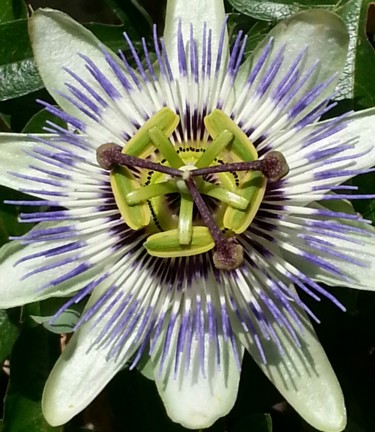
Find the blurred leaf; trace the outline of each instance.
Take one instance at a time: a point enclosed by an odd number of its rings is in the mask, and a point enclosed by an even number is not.
[[[358,187],[361,194],[374,194],[375,188],[375,173],[368,173],[355,177],[354,179],[350,180],[350,184]],[[367,200],[353,200],[353,207],[366,219],[370,219],[375,226],[375,199],[369,199]]]
[[[247,16],[236,13],[232,13],[228,15],[228,20],[227,24],[228,28],[228,32],[230,37],[230,43],[233,44],[237,35],[239,31],[243,31],[247,35],[247,39],[244,54],[245,58],[249,56],[255,49],[259,43],[266,36],[273,26],[273,23],[265,21],[259,21]]]
[[[34,61],[32,58],[32,53],[27,31],[27,20],[19,20],[6,23],[0,24],[0,38],[1,42],[0,49],[0,81],[2,84],[0,88],[0,99],[1,101],[20,96],[42,88],[43,84],[40,78]]]
[[[17,326],[11,321],[9,315],[12,313],[9,311],[0,310],[0,364],[2,364],[7,357],[8,357],[19,334],[19,330]]]
[[[46,124],[47,121],[50,121],[57,125],[61,126],[65,128],[66,127],[66,123],[56,116],[52,114],[45,109],[42,110],[35,114],[28,122],[25,126],[22,131],[24,133],[43,133],[43,128]]]
[[[261,21],[256,21],[249,31],[246,46],[245,53],[245,57],[249,57],[259,44],[272,28],[272,25],[269,23]]]
[[[36,323],[40,324],[49,331],[56,334],[68,333],[72,332],[80,317],[84,307],[85,301],[81,301],[80,303],[71,305],[70,307],[63,312],[51,324],[51,320],[58,311],[66,304],[69,299],[65,298],[51,298],[39,303],[40,310],[35,314],[29,315]]]
[[[64,428],[64,432],[88,432],[89,430],[93,432],[102,432],[94,427],[94,429],[90,428],[93,426],[91,424],[89,429],[86,427],[81,427],[69,424],[67,424]],[[1,432],[1,428],[0,431]]]
[[[355,106],[361,108],[370,107],[375,105],[375,79],[370,79],[370,75],[375,69],[375,51],[367,37],[365,29],[366,18],[368,9],[372,0],[354,0],[348,1],[336,11],[344,20],[348,28],[350,36],[350,41],[348,57],[342,78],[339,84],[339,98],[354,99]]]
[[[104,44],[114,51],[122,50],[126,48],[126,43],[124,38],[123,33],[128,30],[125,25],[111,25],[95,23],[93,24],[85,24],[84,26],[94,33]]]
[[[47,93],[46,89],[42,89],[26,95],[0,102],[0,111],[7,116],[11,131],[16,132],[22,132],[26,125],[34,115],[35,115],[42,109],[41,105],[36,100],[43,100],[52,104],[55,103],[52,97]]]
[[[375,418],[373,414],[373,407],[375,403],[375,336],[374,327],[375,305],[373,292],[356,291],[358,298],[358,313],[354,315],[343,313],[327,302],[323,302],[315,306],[313,310],[321,320],[321,324],[316,326],[318,336],[326,350],[343,389],[348,415],[348,424],[344,432],[371,432],[375,430]],[[340,288],[329,288],[333,295],[341,301],[340,295],[344,292],[353,291]],[[307,300],[308,307],[313,303]]]
[[[42,432],[63,431],[62,427],[54,428],[47,424],[41,412],[41,398],[44,385],[52,364],[58,352],[59,338],[47,332],[41,327],[37,327],[31,328],[25,325],[21,334],[15,345],[11,358],[11,372],[9,385],[5,400],[4,417],[4,425],[3,432]]]
[[[72,308],[71,307],[58,316],[58,318],[51,323],[51,319],[53,318],[53,315],[47,316],[39,316],[33,315],[29,316],[38,324],[41,324],[45,329],[53,333],[58,334],[62,334],[69,333],[73,332],[74,328],[78,321],[80,317],[80,313]]]
[[[284,399],[255,363],[248,353],[245,353],[242,365],[241,377],[237,399],[232,411],[228,415],[226,420],[228,426],[227,431],[234,432],[253,432],[253,426],[255,432],[272,432],[272,425],[270,418],[267,414],[258,414],[270,412],[272,406],[284,400]],[[247,421],[253,421],[246,427]],[[286,429],[294,432],[297,429]]]
[[[10,116],[0,113],[0,132],[9,132],[11,131],[10,124]]]
[[[316,8],[326,8],[331,9],[337,2],[337,0],[321,0],[314,2],[310,0],[301,0],[297,1],[291,0],[281,0],[277,1],[269,0],[228,0],[233,7],[240,12],[260,20],[271,21],[277,21],[288,18],[290,16],[295,13],[305,9]]]
[[[241,420],[231,425],[230,432],[245,432],[249,431],[254,432],[272,432],[273,428],[272,427],[272,420],[270,414],[245,414],[241,419]]]
[[[111,7],[115,15],[120,19],[128,34],[131,39],[138,38],[145,35],[148,32],[152,25],[152,20],[147,12],[139,2],[135,0],[105,0],[106,4]]]
[[[116,424],[123,425],[123,430],[127,430],[132,431],[152,431],[175,432],[182,432],[187,430],[179,425],[174,423],[169,419],[156,389],[155,383],[145,378],[139,372],[125,370],[117,375],[107,387],[111,406]]]
[[[26,224],[18,222],[18,217],[21,211],[21,207],[16,205],[10,205],[3,202],[4,199],[11,200],[20,200],[25,199],[26,195],[16,191],[0,186],[0,198],[1,196],[0,205],[0,246],[7,242],[10,236],[17,236],[22,235],[28,231],[34,224]],[[33,211],[38,211],[41,207],[35,207],[27,206],[27,208],[22,208],[22,211],[32,212]]]
[[[26,4],[21,0],[1,0],[0,5],[0,23],[15,20],[26,17]]]

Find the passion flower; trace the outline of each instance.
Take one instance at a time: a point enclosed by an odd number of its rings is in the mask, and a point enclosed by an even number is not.
[[[374,109],[321,122],[317,120],[331,108],[330,101],[345,62],[348,37],[344,24],[332,13],[308,10],[276,26],[248,62],[243,59],[246,40],[240,33],[229,51],[222,1],[168,1],[164,39],[153,38],[157,61],[154,66],[144,40],[142,58],[126,36],[135,69],[122,53],[120,59],[103,46],[92,34],[61,12],[40,9],[30,19],[31,41],[41,77],[61,108],[45,103],[46,108],[69,125],[65,128],[49,123],[44,136],[6,135],[0,136],[1,183],[39,198],[16,204],[47,206],[50,210],[21,214],[21,221],[38,223],[33,230],[2,248],[0,271],[4,283],[0,289],[0,306],[7,308],[46,298],[70,296],[52,321],[86,296],[90,297],[73,336],[52,371],[45,388],[43,406],[45,417],[53,425],[63,424],[87,406],[120,369],[146,363],[171,418],[189,428],[205,428],[230,411],[236,399],[244,347],[286,399],[314,427],[323,431],[342,431],[346,424],[345,408],[339,384],[309,321],[318,319],[297,294],[295,287],[317,300],[324,296],[345,309],[320,283],[372,290],[375,275],[373,243],[374,230],[342,200],[358,197],[344,181],[374,166]]]

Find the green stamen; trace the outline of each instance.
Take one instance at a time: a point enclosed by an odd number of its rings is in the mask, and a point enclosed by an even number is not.
[[[237,192],[240,195],[250,203],[246,210],[242,210],[229,205],[224,216],[224,227],[238,234],[244,232],[251,223],[256,213],[263,198],[266,186],[266,179],[260,172],[249,172],[242,176]],[[221,111],[215,110],[205,118],[205,125],[213,139],[225,130],[230,131],[233,135],[233,139],[230,147],[234,154],[242,161],[253,161],[257,159],[257,153],[255,148],[241,129],[225,114]],[[214,169],[217,167],[210,167]]]
[[[203,181],[199,187],[200,193],[211,197],[216,199],[237,209],[246,210],[249,204],[249,200],[236,193],[230,191],[226,189],[205,181]]]
[[[179,190],[176,184],[176,182],[172,181],[164,181],[166,182],[157,183],[142,187],[129,193],[125,196],[126,202],[130,205],[134,205],[139,204],[148,200],[155,197],[178,192]]]
[[[149,135],[152,141],[156,148],[158,148],[161,153],[169,163],[171,167],[175,168],[179,168],[184,165],[184,163],[176,151],[175,148],[159,127],[154,127],[149,130]]]
[[[216,139],[210,144],[195,164],[196,168],[202,168],[210,166],[214,162],[216,157],[232,142],[233,138],[233,134],[227,130],[222,130],[218,135]]]
[[[114,168],[111,172],[110,178],[112,190],[115,198],[116,203],[123,218],[131,229],[138,230],[149,225],[150,224],[151,216],[147,203],[143,202],[138,205],[129,206],[124,198],[130,193],[140,189],[139,183],[127,167],[119,166]]]
[[[205,117],[204,122],[207,129],[212,138],[215,139],[225,130],[233,134],[233,139],[230,146],[230,150],[242,161],[252,161],[258,159],[257,151],[244,132],[238,127],[235,122],[223,112],[217,109],[215,109],[212,113]]]
[[[250,203],[246,210],[237,209],[230,206],[227,208],[223,218],[224,227],[232,231],[237,234],[244,232],[249,226],[254,218],[263,198],[266,186],[266,180],[259,172],[253,173],[251,172],[242,178],[237,192]]]
[[[179,117],[173,111],[168,108],[164,108],[159,111],[150,119],[144,123],[144,124],[137,132],[127,143],[124,147],[122,153],[129,155],[145,158],[151,154],[155,150],[149,134],[149,131],[155,127],[159,129],[164,133],[166,137],[170,136],[177,126],[179,122]]]
[[[179,218],[178,230],[179,242],[181,246],[189,245],[191,243],[192,239],[193,214],[194,202],[191,195],[185,194],[181,194]]]

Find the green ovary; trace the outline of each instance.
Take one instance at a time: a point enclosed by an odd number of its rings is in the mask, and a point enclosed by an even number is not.
[[[123,153],[142,158],[148,158],[152,161],[181,171],[181,177],[172,177],[164,173],[139,168],[139,175],[124,166],[118,166],[110,172],[111,185],[117,205],[126,224],[133,230],[145,230],[150,234],[144,245],[150,255],[168,258],[201,254],[214,248],[215,244],[208,229],[203,222],[183,178],[183,172],[222,164],[256,160],[258,156],[255,148],[238,126],[225,114],[219,110],[215,110],[203,120],[212,140],[197,142],[185,142],[177,150],[169,138],[178,124],[179,118],[170,108],[163,108],[142,126],[135,135],[124,147]],[[265,191],[266,180],[261,172],[226,172],[193,177],[198,190],[203,195],[217,226],[229,236],[244,232],[251,223],[260,205]]]

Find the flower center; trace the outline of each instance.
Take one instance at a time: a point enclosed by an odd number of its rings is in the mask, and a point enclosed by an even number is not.
[[[267,181],[277,181],[288,173],[288,166],[283,156],[277,152],[270,152],[260,161],[256,149],[243,132],[226,114],[219,110],[215,110],[204,118],[204,123],[212,141],[187,142],[178,150],[169,138],[179,124],[179,118],[170,108],[163,108],[144,124],[124,147],[109,143],[101,145],[96,152],[99,165],[110,171],[111,185],[117,205],[126,224],[133,230],[145,230],[149,234],[144,246],[150,255],[166,258],[197,255],[214,249],[214,264],[218,269],[231,270],[241,265],[243,258],[242,246],[236,242],[236,236],[246,230],[251,223],[263,198]]]

